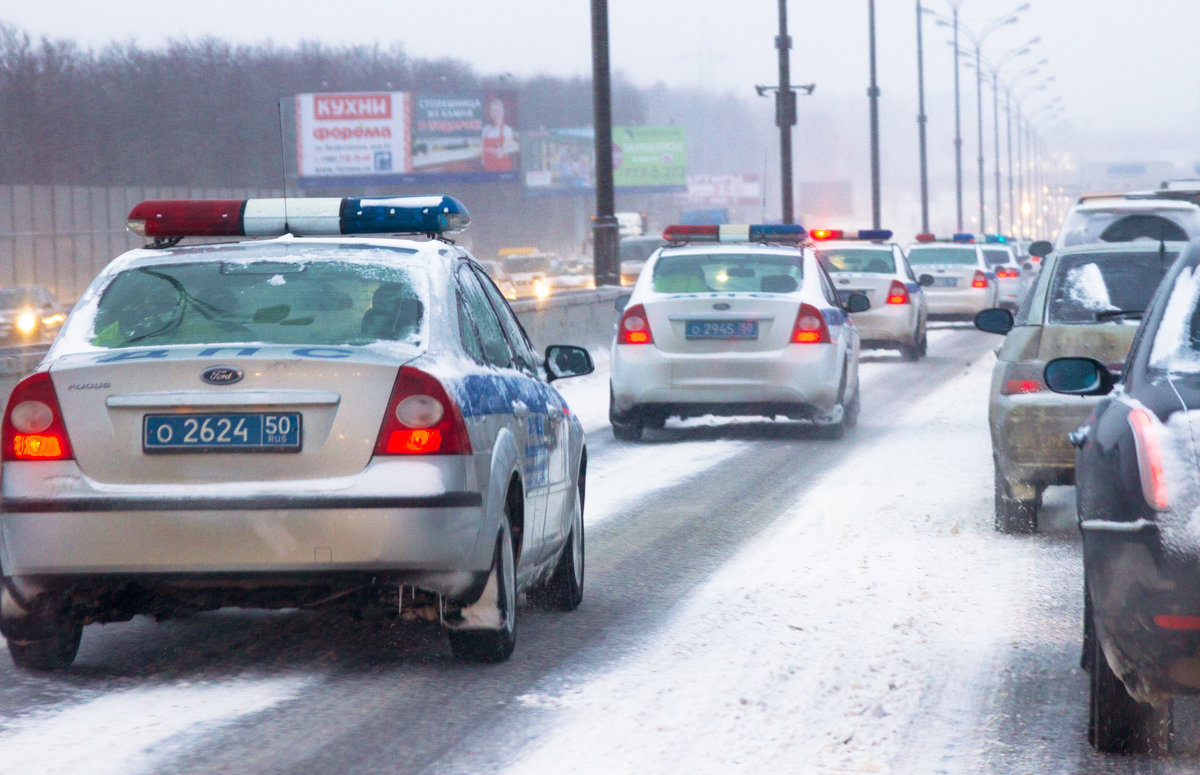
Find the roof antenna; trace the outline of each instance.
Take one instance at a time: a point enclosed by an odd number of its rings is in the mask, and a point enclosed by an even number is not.
[[[290,234],[291,230],[288,221],[287,159],[286,152],[284,116],[282,109],[283,99],[277,100],[277,108],[279,129],[281,160],[281,171],[283,195],[284,225],[284,232]]]

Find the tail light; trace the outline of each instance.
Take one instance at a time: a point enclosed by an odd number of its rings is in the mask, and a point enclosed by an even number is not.
[[[1161,447],[1161,424],[1146,409],[1136,408],[1129,411],[1128,420],[1133,432],[1140,482],[1146,503],[1152,508],[1158,511],[1165,511],[1169,506]]]
[[[74,459],[73,454],[54,387],[48,372],[40,371],[29,376],[17,384],[11,393],[3,421],[2,434],[2,460],[7,461],[62,460]]]
[[[1049,390],[1043,381],[1044,361],[1010,363],[1005,368],[1000,389],[1000,395],[1018,395],[1044,392]]]
[[[1015,279],[1020,277],[1020,269],[1008,267],[1010,268],[1001,268],[997,269],[996,274],[997,278],[1006,279]]]
[[[819,310],[808,304],[802,303],[797,314],[791,339],[792,343],[810,344],[815,343],[832,343],[825,319]]]
[[[643,305],[638,304],[626,309],[621,318],[618,327],[618,337],[619,343],[632,345],[653,344],[654,341]]]
[[[897,280],[892,280],[886,299],[886,303],[890,305],[902,305],[911,303],[908,291],[905,285]]]
[[[468,432],[459,407],[448,395],[440,382],[429,374],[410,367],[402,367],[395,382],[375,448],[375,455],[470,454],[471,448]]]
[[[988,288],[988,279],[985,273],[980,270],[976,270],[971,285],[972,288]]]

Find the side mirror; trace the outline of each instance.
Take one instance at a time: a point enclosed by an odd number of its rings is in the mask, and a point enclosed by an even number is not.
[[[1005,335],[1014,327],[1014,317],[1009,310],[1001,308],[988,308],[977,313],[974,319],[974,324],[976,328],[987,333]]]
[[[868,297],[859,291],[848,294],[843,303],[843,308],[850,313],[857,313],[867,311],[870,307],[870,302]]]
[[[614,307],[616,311],[623,312],[631,298],[631,294],[619,294],[614,300]]]
[[[586,375],[594,371],[594,363],[589,353],[585,348],[569,345],[550,345],[545,352],[545,365],[550,381],[562,378]]]
[[[1052,252],[1052,244],[1048,241],[1042,240],[1040,241],[1036,241],[1030,244],[1028,251],[1030,255],[1043,258]]]
[[[918,276],[918,283],[923,287],[931,287],[935,281],[934,277],[931,274],[925,273]]]
[[[1105,395],[1111,391],[1116,381],[1115,376],[1100,362],[1090,358],[1067,357],[1054,359],[1048,362],[1044,370],[1044,381],[1051,391],[1062,394],[1086,396]]]

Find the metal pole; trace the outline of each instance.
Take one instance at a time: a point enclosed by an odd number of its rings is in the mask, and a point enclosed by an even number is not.
[[[975,51],[975,57],[977,88],[977,97],[978,169],[979,209],[979,230],[982,232],[986,230],[985,217],[985,188],[984,155],[983,121],[982,102],[983,98],[982,89],[981,50],[980,42],[976,40]]]
[[[1011,89],[1006,89],[1006,133],[1008,180],[1008,197],[1010,224],[1014,236],[1020,236],[1017,229],[1018,219],[1014,204],[1013,171],[1012,117],[1011,108]]]
[[[923,233],[929,233],[929,197],[926,136],[926,122],[923,65],[923,52],[922,21],[923,11],[920,0],[916,0],[917,30],[918,105],[917,121],[919,130],[919,156],[921,203],[921,229]]]
[[[880,91],[877,85],[875,31],[875,0],[868,0],[870,67],[870,85],[868,91],[870,107],[871,176],[873,229],[881,229],[880,151],[879,144],[879,123],[878,106]]]
[[[791,127],[796,124],[796,99],[790,83],[789,50],[791,46],[791,39],[787,32],[787,13],[786,0],[779,0],[778,6],[779,22],[779,31],[775,43],[779,53],[779,86],[776,96],[776,122],[780,129],[781,183],[781,196],[782,222],[788,224],[794,223],[792,149]]]
[[[1000,153],[999,132],[998,91],[998,72],[993,69],[993,107],[994,129],[994,170],[995,184],[996,234],[1005,234],[1002,222],[1003,207],[1002,209],[1001,186]]]
[[[957,232],[963,232],[963,188],[960,89],[959,58],[959,37],[958,6],[952,6],[953,24],[954,78],[955,110],[955,134],[956,198]]]
[[[594,248],[594,276],[596,286],[620,284],[617,220],[615,216],[615,199],[613,173],[611,96],[607,0],[591,0],[592,25],[593,84],[596,197],[596,218],[593,226]]]
[[[1017,173],[1018,207],[1020,228],[1019,236],[1029,238],[1029,233],[1026,215],[1024,211],[1025,201],[1024,167],[1025,163],[1022,121],[1020,100],[1018,100],[1016,111],[1017,143]]]

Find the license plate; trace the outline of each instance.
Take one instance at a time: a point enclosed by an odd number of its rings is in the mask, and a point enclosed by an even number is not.
[[[953,277],[935,277],[934,280],[933,285],[937,287],[956,287],[957,285],[958,279]]]
[[[301,443],[301,415],[297,412],[275,413],[197,414],[145,415],[144,420],[143,448],[147,453],[168,452],[299,452]]]
[[[696,320],[685,322],[685,338],[690,339],[756,339],[758,330],[756,321],[711,321]]]

